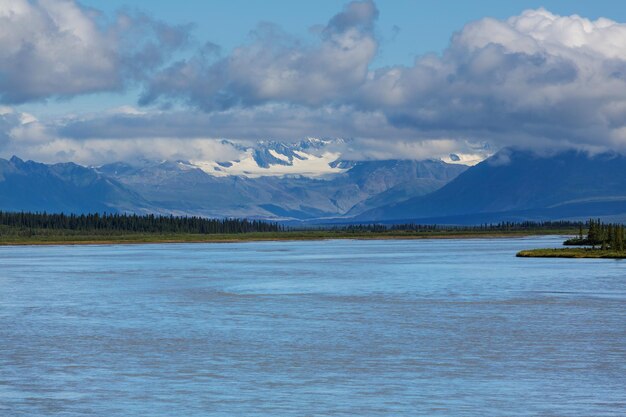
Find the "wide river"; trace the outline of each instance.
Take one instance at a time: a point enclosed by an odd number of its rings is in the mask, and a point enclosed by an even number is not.
[[[515,259],[517,249],[559,246],[561,237],[509,239],[264,242],[255,243],[18,247],[0,247],[0,416],[33,416],[495,416],[626,416],[626,262],[609,260]]]

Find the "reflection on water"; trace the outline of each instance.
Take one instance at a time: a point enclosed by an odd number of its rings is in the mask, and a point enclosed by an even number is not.
[[[559,245],[558,237],[503,240],[343,241],[69,247],[0,247],[0,416],[62,415],[67,416],[355,416],[486,416],[624,416],[626,402],[626,263],[602,260],[522,259],[513,257],[517,249]]]

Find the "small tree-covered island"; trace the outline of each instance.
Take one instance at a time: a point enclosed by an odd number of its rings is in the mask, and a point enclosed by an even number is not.
[[[584,234],[583,225],[580,223],[578,235],[576,237],[565,240],[563,244],[569,247],[565,248],[537,249],[524,250],[517,253],[517,257],[541,257],[564,258],[602,258],[621,259],[626,258],[625,235],[625,229],[623,224],[606,224],[598,220],[591,219],[586,223],[587,235]]]

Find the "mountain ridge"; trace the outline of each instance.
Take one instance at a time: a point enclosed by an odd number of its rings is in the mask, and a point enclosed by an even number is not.
[[[163,163],[135,168],[117,165],[100,167],[99,171],[105,173],[139,194],[148,201],[154,202],[160,207],[178,213],[182,202],[186,203],[185,210],[192,214],[210,216],[239,216],[281,219],[285,217],[300,219],[343,216],[357,205],[376,195],[402,184],[407,185],[408,193],[397,198],[405,198],[426,193],[440,187],[467,168],[463,166],[446,164],[440,161],[407,161],[378,161],[350,162],[351,167],[344,172],[327,177],[283,176],[248,177],[244,176],[213,176],[200,169],[184,165]],[[366,202],[363,209],[369,208]]]
[[[616,153],[590,154],[569,150],[545,156],[518,149],[504,149],[473,167],[448,164],[439,160],[388,160],[368,161],[334,160],[341,172],[324,176],[287,175],[279,176],[211,175],[189,161],[155,161],[119,162],[96,167],[84,167],[71,162],[47,165],[14,157],[9,160],[0,159],[0,209],[5,211],[124,212],[188,215],[207,217],[244,217],[309,224],[358,223],[403,223],[408,222],[457,224],[533,220],[575,220],[597,217],[614,220],[626,219],[626,157]]]
[[[461,217],[472,218],[513,218],[525,213],[527,219],[583,218],[598,212],[598,208],[589,211],[589,198],[604,202],[626,198],[626,157],[613,152],[594,155],[572,150],[549,155],[541,155],[528,151],[509,148],[501,151],[477,165],[469,169],[441,188],[425,196],[417,196],[404,201],[380,206],[358,216],[353,220],[366,221],[383,220],[387,221],[412,219],[422,221],[452,219]],[[612,215],[621,214],[615,211]]]
[[[278,220],[297,220],[341,217],[358,205],[357,212],[370,208],[366,200],[395,187],[403,187],[408,191],[393,198],[405,198],[429,192],[443,185],[464,170],[464,166],[447,164],[441,161],[342,161],[342,172],[330,176],[309,178],[301,175],[251,177],[234,175],[214,176],[187,161],[139,161],[135,163],[118,162],[97,167],[84,167],[71,162],[50,165],[14,158],[0,161],[0,209],[8,211],[91,212],[128,212],[203,216],[208,217],[245,217]]]
[[[5,211],[66,212],[85,213],[89,212],[122,211],[129,209],[139,212],[144,212],[149,209],[149,204],[138,195],[111,178],[100,175],[92,169],[72,163],[61,163],[48,165],[32,161],[24,161],[14,155],[10,160],[0,159],[0,209]]]

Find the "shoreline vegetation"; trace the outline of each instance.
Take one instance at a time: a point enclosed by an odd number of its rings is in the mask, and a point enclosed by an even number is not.
[[[583,224],[580,224],[576,237],[568,239],[562,244],[567,248],[538,249],[524,250],[517,253],[516,257],[555,258],[596,258],[619,259],[626,259],[626,235],[624,225],[620,224],[605,224],[598,220],[590,219],[586,224],[587,234],[585,235],[583,229]],[[571,246],[582,246],[577,248]]]
[[[59,245],[91,245],[124,244],[197,243],[223,243],[269,241],[304,241],[340,239],[369,240],[433,239],[467,239],[521,237],[568,234],[564,231],[550,230],[541,231],[481,232],[417,232],[361,233],[309,230],[311,231],[296,231],[277,233],[213,234],[215,235],[189,234],[136,234],[132,233],[120,235],[39,235],[28,237],[0,237],[0,246]]]
[[[598,258],[621,259],[626,259],[626,253],[617,251],[585,248],[556,248],[554,249],[538,249],[524,250],[517,253],[517,257],[553,258]]]
[[[452,226],[409,224],[389,225],[371,224],[308,228],[293,228],[274,222],[240,219],[209,219],[197,217],[182,217],[149,215],[99,214],[73,215],[38,213],[14,213],[0,212],[0,246],[17,245],[76,245],[174,243],[206,243],[260,241],[348,239],[429,239],[522,237],[540,235],[575,235],[579,224],[570,222],[506,222],[473,226]]]

